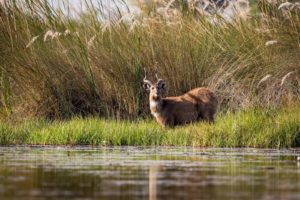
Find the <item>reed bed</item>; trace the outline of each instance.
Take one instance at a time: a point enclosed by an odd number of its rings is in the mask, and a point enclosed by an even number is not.
[[[280,108],[299,101],[300,93],[299,81],[300,45],[300,31],[299,10],[295,9],[282,13],[282,8],[259,5],[261,13],[254,13],[247,21],[239,20],[228,23],[220,18],[218,24],[213,24],[203,18],[195,18],[192,12],[187,12],[173,20],[167,20],[151,10],[136,17],[123,16],[118,12],[106,19],[100,4],[92,5],[86,1],[87,8],[84,13],[79,13],[76,17],[68,16],[61,8],[55,7],[45,1],[36,0],[20,1],[13,0],[0,7],[0,116],[2,121],[22,121],[30,119],[65,119],[76,116],[99,116],[103,118],[127,119],[129,120],[149,117],[147,94],[141,88],[144,67],[154,77],[155,73],[166,80],[168,87],[168,95],[179,95],[195,87],[206,86],[215,91],[219,98],[221,113],[241,112],[256,107],[271,107]],[[151,122],[148,126],[153,127],[155,133],[159,131]],[[93,123],[98,120],[90,119]]]

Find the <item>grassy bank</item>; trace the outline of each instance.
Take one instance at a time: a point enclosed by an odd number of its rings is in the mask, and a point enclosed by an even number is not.
[[[15,125],[9,124],[2,124],[0,127],[0,145],[22,144],[48,145],[104,145],[165,145],[188,146],[215,147],[269,147],[273,148],[294,147],[300,145],[300,106],[291,106],[287,108],[275,109],[252,109],[244,111],[240,111],[234,114],[220,114],[214,124],[198,123],[173,129],[162,129],[153,120],[140,120],[134,122],[122,121],[103,120],[96,118],[86,118],[88,119],[77,118],[66,121],[56,121],[52,122],[44,121],[34,121]]]

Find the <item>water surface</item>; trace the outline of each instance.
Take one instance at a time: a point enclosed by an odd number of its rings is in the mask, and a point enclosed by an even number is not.
[[[106,147],[97,148],[91,147],[0,147],[0,199],[32,199],[36,200],[43,199],[107,199],[111,200],[118,199],[176,199],[241,199],[245,200],[252,199],[262,199],[266,200],[277,199],[300,199],[300,162],[297,162],[297,158],[300,154],[300,150],[270,150],[248,149],[212,149],[163,147],[165,148],[118,147],[114,148]]]

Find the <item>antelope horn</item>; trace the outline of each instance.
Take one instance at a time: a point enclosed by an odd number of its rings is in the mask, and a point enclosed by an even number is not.
[[[152,85],[151,81],[146,79],[146,69],[144,67],[145,77],[143,78],[143,82],[147,84]]]
[[[162,80],[164,79],[160,79],[157,74],[156,72],[155,76],[157,80],[157,82],[158,84],[165,81]]]

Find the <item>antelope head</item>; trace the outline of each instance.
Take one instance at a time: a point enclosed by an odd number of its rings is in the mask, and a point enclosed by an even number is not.
[[[146,75],[146,70],[145,72],[145,76],[143,80],[143,86],[148,92],[149,90],[150,95],[151,96],[149,96],[151,100],[161,100],[165,92],[166,86],[165,81],[162,79],[158,78],[157,73],[156,76],[156,83],[152,83],[149,79],[148,81]]]

